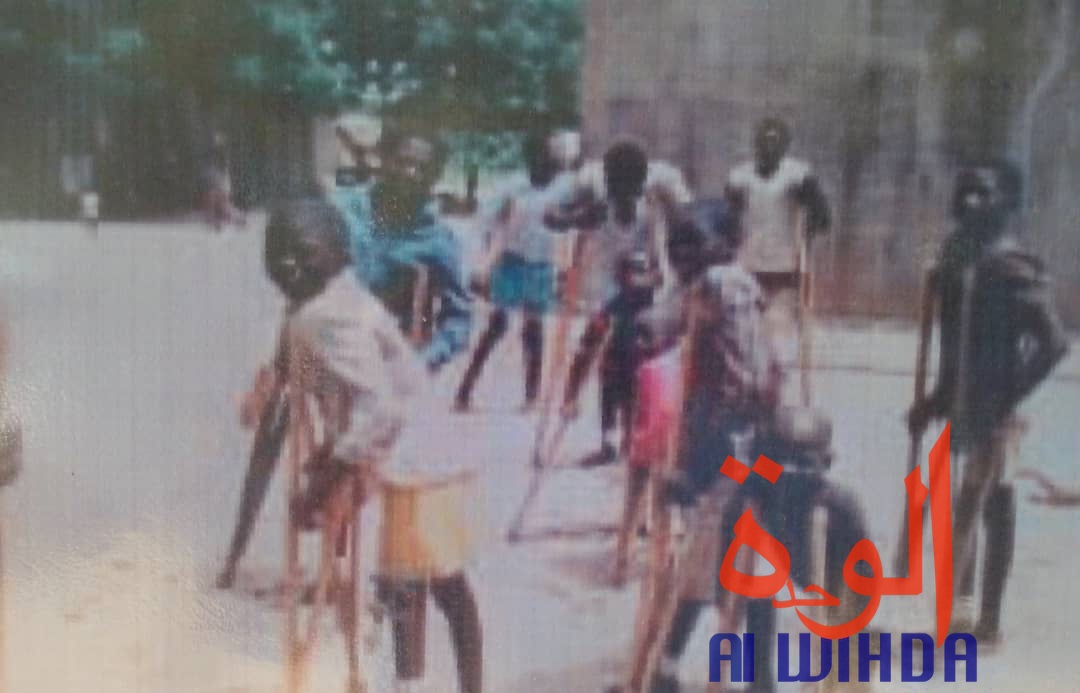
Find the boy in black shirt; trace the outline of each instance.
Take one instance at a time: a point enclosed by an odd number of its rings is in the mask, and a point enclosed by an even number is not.
[[[629,429],[634,399],[635,372],[637,364],[635,320],[640,313],[653,304],[654,276],[647,254],[636,251],[623,257],[619,262],[617,273],[619,291],[590,321],[571,367],[564,397],[563,414],[564,418],[575,418],[578,412],[577,401],[580,389],[597,354],[603,349],[600,371],[601,449],[596,455],[589,458],[587,465],[609,464],[617,460],[617,451],[611,439],[620,418],[623,432]],[[619,451],[626,453],[625,436]]]
[[[965,168],[957,176],[952,212],[958,227],[945,241],[938,265],[932,273],[931,287],[940,301],[940,358],[938,382],[928,397],[913,404],[908,421],[913,434],[923,432],[931,420],[946,418],[952,423],[951,444],[953,451],[963,454],[962,481],[954,519],[954,568],[957,596],[952,628],[959,631],[973,630],[981,645],[994,645],[1000,638],[1000,614],[1015,538],[1015,495],[1006,464],[1008,448],[1018,426],[1014,410],[1048,375],[1069,349],[1052,301],[1051,285],[1040,260],[1022,250],[1009,219],[1020,203],[1020,173],[1008,162],[994,161]],[[978,520],[981,515],[986,531],[981,608],[974,619],[974,594]]]

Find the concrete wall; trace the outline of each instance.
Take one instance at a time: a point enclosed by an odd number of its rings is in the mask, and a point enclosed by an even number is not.
[[[793,154],[810,160],[818,171],[834,208],[835,232],[817,251],[821,305],[829,312],[905,316],[913,312],[921,259],[930,258],[949,225],[943,214],[955,162],[971,155],[1012,153],[1018,119],[1032,84],[1047,62],[1058,6],[1054,3],[998,3],[992,15],[981,2],[930,3],[919,0],[683,0],[588,0],[583,95],[584,144],[594,154],[615,134],[629,132],[643,137],[659,156],[682,164],[700,194],[720,193],[729,167],[750,155],[752,125],[765,115],[782,115],[794,128]],[[1080,205],[1066,192],[1075,188],[1080,160],[1056,144],[1075,148],[1078,134],[1071,114],[1080,94],[1073,50],[1065,78],[1057,78],[1039,113],[1052,127],[1037,128],[1033,146],[1036,174],[1032,215],[1034,245],[1051,256],[1066,297],[1080,298],[1080,235],[1048,230],[1075,224]],[[1063,307],[1075,323],[1080,319],[1075,299]]]

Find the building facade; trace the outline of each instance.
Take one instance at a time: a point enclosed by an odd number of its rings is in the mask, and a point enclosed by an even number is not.
[[[1018,160],[1030,185],[1024,217],[1033,247],[1050,259],[1062,293],[1062,307],[1072,324],[1080,324],[1080,235],[1075,232],[1080,203],[1068,193],[1080,180],[1080,130],[1071,115],[1080,103],[1080,52],[1074,47],[1079,11],[1071,0],[1038,3],[956,0],[945,4],[920,0],[792,0],[587,0],[586,59],[583,76],[583,142],[592,155],[616,134],[631,133],[645,139],[656,156],[681,164],[700,195],[721,193],[730,167],[751,155],[752,126],[765,115],[777,115],[790,122],[794,135],[792,154],[810,160],[823,182],[834,212],[834,233],[815,251],[819,303],[827,312],[880,316],[911,316],[922,268],[948,229],[947,198],[957,163],[974,157],[1005,156]]]

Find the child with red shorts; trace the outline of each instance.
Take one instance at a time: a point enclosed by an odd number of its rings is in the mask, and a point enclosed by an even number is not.
[[[654,466],[669,458],[675,441],[672,430],[677,418],[677,410],[682,401],[682,367],[681,350],[678,346],[677,325],[666,330],[661,321],[644,316],[637,323],[637,347],[642,361],[636,373],[636,399],[629,436],[628,474],[626,495],[622,521],[617,540],[614,579],[616,585],[625,584],[632,535],[639,522],[642,502]]]

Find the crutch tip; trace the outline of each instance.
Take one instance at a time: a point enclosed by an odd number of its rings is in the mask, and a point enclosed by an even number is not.
[[[226,567],[217,576],[214,584],[216,589],[223,590],[228,590],[233,588],[236,580],[236,573],[235,568],[230,567]]]

